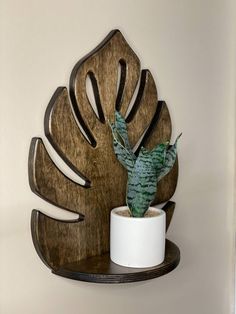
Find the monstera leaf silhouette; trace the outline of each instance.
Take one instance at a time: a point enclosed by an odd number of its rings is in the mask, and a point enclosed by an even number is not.
[[[79,219],[71,221],[61,221],[50,217],[36,210],[32,211],[32,233],[34,244],[38,253],[47,266],[54,270],[65,264],[109,252],[109,215],[112,208],[125,204],[127,173],[116,159],[113,149],[111,132],[107,121],[113,121],[115,110],[119,110],[126,119],[130,141],[137,152],[142,145],[150,149],[158,143],[170,140],[171,134],[171,121],[166,104],[162,101],[158,102],[156,86],[151,73],[147,70],[140,70],[140,64],[139,59],[127,43],[120,31],[114,29],[98,47],[77,63],[72,72],[70,80],[69,91],[64,87],[58,87],[47,108],[44,121],[45,133],[49,141],[59,155],[69,166],[75,172],[85,180],[85,185],[80,185],[74,182],[61,172],[53,162],[40,138],[32,138],[29,156],[29,180],[32,191],[47,201],[71,212],[79,213]],[[155,200],[156,204],[168,201],[174,193],[177,181],[178,166],[176,161],[175,168],[159,183]],[[85,84],[87,79],[91,80],[96,106],[95,110],[91,105]],[[131,109],[129,107],[136,89],[138,89],[136,98]],[[167,203],[173,208],[174,203]]]

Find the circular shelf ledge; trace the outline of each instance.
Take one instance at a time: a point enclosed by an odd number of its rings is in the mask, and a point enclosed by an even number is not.
[[[149,268],[132,268],[120,266],[112,262],[110,259],[109,253],[99,256],[92,257],[81,261],[68,264],[66,264],[56,270],[52,270],[53,273],[57,275],[76,280],[89,282],[102,283],[125,283],[130,282],[141,281],[151,279],[164,275],[176,268],[179,263],[180,259],[180,253],[179,248],[172,242],[166,239],[166,248],[165,259],[163,263],[157,266]]]

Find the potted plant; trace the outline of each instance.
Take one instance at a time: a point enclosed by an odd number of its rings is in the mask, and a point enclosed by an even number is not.
[[[126,199],[127,206],[124,206],[112,209],[111,213],[110,236],[110,256],[112,261],[120,265],[130,267],[151,267],[163,263],[165,252],[165,211],[150,206],[155,196],[157,188],[157,182],[161,180],[171,169],[175,163],[177,152],[177,142],[181,134],[177,138],[173,146],[168,142],[159,144],[150,151],[142,147],[137,157],[133,152],[128,137],[127,127],[124,119],[119,112],[115,112],[115,119],[114,123],[109,123],[113,137],[113,147],[117,158],[126,169],[128,173],[128,177]]]

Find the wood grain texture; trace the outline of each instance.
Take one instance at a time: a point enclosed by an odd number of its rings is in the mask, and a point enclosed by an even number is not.
[[[125,204],[127,173],[117,160],[113,151],[111,134],[107,120],[113,121],[115,109],[119,109],[124,116],[128,112],[127,119],[130,140],[133,146],[137,146],[137,153],[141,145],[151,149],[157,144],[171,139],[171,121],[167,105],[162,101],[158,102],[156,86],[150,71],[146,70],[140,70],[140,63],[138,58],[119,31],[115,30],[111,32],[99,46],[77,63],[71,74],[69,91],[64,87],[59,87],[54,94],[47,108],[44,121],[45,133],[49,141],[61,158],[80,176],[86,181],[85,187],[77,184],[64,175],[56,166],[51,159],[40,138],[32,138],[29,157],[29,180],[32,191],[47,201],[69,211],[80,213],[80,221],[67,222],[56,220],[34,210],[32,216],[32,235],[36,249],[43,261],[52,269],[57,269],[66,264],[80,261],[93,256],[105,254],[109,251],[109,217],[111,209]],[[176,187],[178,174],[178,161],[171,172],[159,183],[155,203],[161,203],[171,199]],[[87,78],[91,79],[98,116],[92,107],[87,94],[86,83]],[[127,110],[137,87],[138,91],[132,110]],[[135,145],[145,133],[140,145]]]
[[[173,213],[174,215],[175,203],[171,201],[168,201],[162,208],[162,210],[164,210],[166,214],[166,231],[168,231],[169,226],[172,219]]]
[[[133,282],[151,279],[162,276],[168,273],[177,267],[179,263],[180,259],[180,252],[178,248],[175,244],[168,240],[166,240],[166,246],[165,259],[163,263],[157,266],[149,268],[132,268],[120,266],[116,264],[111,261],[108,253],[100,256],[96,256],[79,262],[70,263],[52,271],[53,273],[67,278],[84,281],[90,282],[101,283],[108,283],[112,284],[117,283],[124,283]]]
[[[82,253],[86,252],[87,247],[86,242],[82,242],[78,247],[75,242],[78,241],[78,232],[85,232],[85,236],[87,236],[87,241],[91,240],[93,229],[88,233],[88,229],[85,228],[83,217],[71,221],[59,220],[50,217],[37,210],[33,210],[31,217],[31,231],[35,248],[39,256],[46,266],[55,270],[62,267],[63,269],[67,268],[64,266],[73,262],[77,263],[81,260],[85,263],[87,256]],[[175,206],[174,202],[168,201],[162,209],[166,212],[166,230],[168,230]],[[99,255],[103,255],[107,252],[102,251],[98,254],[91,254],[91,256]],[[90,249],[94,248],[97,242],[94,242],[94,246],[90,245]],[[175,264],[176,260],[173,255],[173,261]],[[82,258],[78,258],[78,256],[82,256]],[[99,272],[103,272],[102,268]]]

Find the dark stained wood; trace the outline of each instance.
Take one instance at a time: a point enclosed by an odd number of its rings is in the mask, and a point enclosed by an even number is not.
[[[178,248],[175,244],[168,240],[166,240],[166,246],[165,259],[163,263],[157,266],[149,268],[133,268],[123,267],[116,264],[111,261],[108,253],[100,256],[93,257],[77,262],[70,263],[52,271],[55,274],[72,279],[90,282],[101,283],[125,283],[146,280],[155,278],[166,274],[176,268],[179,263],[180,259],[180,252]]]
[[[37,252],[42,261],[51,269],[56,269],[61,266],[70,263],[73,261],[85,260],[86,258],[85,252],[87,247],[86,242],[82,242],[79,247],[80,251],[75,250],[76,246],[76,241],[78,241],[79,231],[83,236],[82,232],[86,232],[84,236],[88,236],[87,240],[89,241],[92,234],[92,230],[87,234],[82,217],[74,220],[59,220],[46,215],[37,210],[33,210],[31,217],[31,229],[34,245]],[[173,213],[175,206],[174,202],[169,201],[162,209],[166,212],[166,230],[168,229]],[[94,248],[96,241],[88,247]],[[102,255],[106,252],[102,251],[97,255]],[[60,242],[60,246],[56,244]],[[81,258],[82,255],[85,258]]]
[[[38,218],[41,213],[39,211],[33,210],[31,214],[31,231],[33,243],[37,253],[40,258],[43,262],[48,268],[52,269],[52,263],[49,261],[47,261],[47,258],[44,251],[43,252],[42,246],[40,234],[39,229],[38,231],[39,227],[40,227]]]
[[[32,191],[45,200],[63,209],[80,214],[80,219],[72,222],[59,221],[37,211],[33,211],[31,227],[34,244],[39,255],[46,265],[52,269],[57,269],[73,262],[78,262],[94,256],[99,256],[109,252],[109,218],[111,209],[125,204],[127,173],[117,160],[113,151],[112,138],[108,124],[108,120],[114,120],[115,107],[125,116],[136,88],[138,92],[134,105],[126,118],[130,140],[133,146],[144,136],[137,150],[142,145],[150,149],[160,143],[171,139],[171,121],[167,105],[162,101],[158,102],[156,86],[150,71],[146,70],[140,71],[140,63],[138,58],[119,31],[115,30],[111,32],[99,46],[77,63],[72,72],[70,80],[69,94],[66,87],[59,87],[52,97],[46,110],[44,122],[45,133],[49,141],[61,158],[67,163],[69,167],[85,180],[85,186],[77,184],[64,175],[53,162],[40,138],[32,138],[29,156],[29,180]],[[176,188],[178,173],[178,161],[175,166],[169,174],[158,184],[157,194],[155,204],[167,201],[171,198]],[[95,113],[89,101],[86,88],[86,77],[91,79],[98,116]],[[167,212],[169,225],[171,217],[172,206]],[[118,75],[119,66],[121,72],[120,79]]]
[[[168,230],[170,223],[171,222],[175,207],[175,203],[171,201],[169,201],[164,205],[165,206],[161,209],[165,211],[166,215],[166,231]]]

